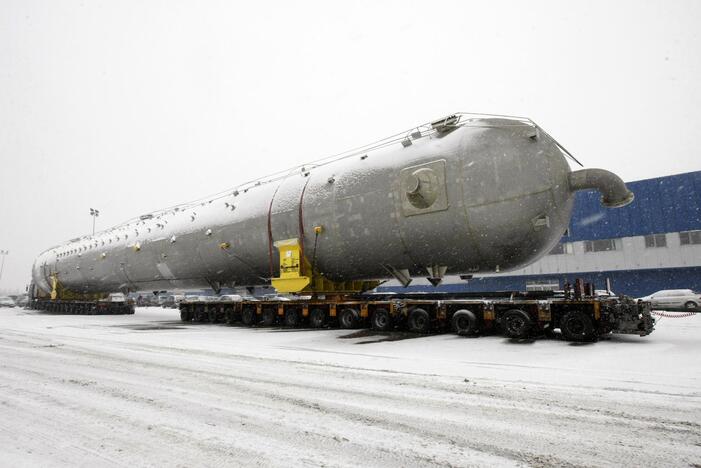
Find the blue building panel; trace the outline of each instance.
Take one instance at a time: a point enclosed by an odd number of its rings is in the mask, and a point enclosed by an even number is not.
[[[577,192],[568,235],[562,238],[562,242],[570,242],[640,236],[662,233],[673,233],[692,230],[701,230],[701,171],[631,182],[626,184],[635,194],[635,201],[626,207],[613,209],[602,207],[599,193],[593,190]],[[462,283],[444,284],[434,288],[430,286],[381,287],[377,290],[403,292],[412,291],[459,292],[526,291],[528,282],[547,283],[558,283],[561,289],[567,281],[572,282],[577,278],[593,283],[599,289],[603,289],[607,279],[611,280],[612,288],[616,293],[639,297],[664,289],[693,289],[701,292],[701,267],[669,267],[664,268],[646,269],[625,269],[606,271],[528,275],[508,275],[477,278]]]
[[[701,171],[626,183],[634,193],[635,201],[624,208],[610,209],[601,206],[599,193],[594,190],[579,192],[576,195],[569,236],[563,237],[563,242],[616,238],[668,232],[675,232],[701,229]]]

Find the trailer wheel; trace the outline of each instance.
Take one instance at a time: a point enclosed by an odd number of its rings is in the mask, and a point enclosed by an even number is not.
[[[528,314],[522,310],[518,309],[511,309],[504,313],[501,320],[503,332],[508,338],[526,338],[528,335],[532,327],[532,321]]]
[[[420,333],[428,333],[431,327],[431,323],[429,313],[425,310],[417,307],[411,310],[409,314],[408,320],[408,324],[410,331]]]
[[[589,341],[593,339],[594,335],[594,330],[591,318],[586,314],[580,311],[574,310],[576,311],[571,311],[564,315],[560,322],[560,328],[563,335],[568,341]]]
[[[344,329],[348,329],[357,328],[360,319],[358,311],[352,308],[344,308],[340,313],[338,318],[340,327]]]
[[[196,306],[195,311],[195,321],[203,323],[204,322],[208,321],[208,316],[209,318],[207,311],[205,310],[206,306]]]
[[[263,326],[270,326],[274,324],[276,316],[276,311],[271,308],[267,308],[262,311],[260,324]]]
[[[301,320],[301,316],[298,309],[294,308],[290,308],[285,311],[285,325],[289,327],[294,328],[300,325]]]
[[[225,309],[224,318],[226,323],[228,324],[232,324],[236,322],[236,313],[234,307],[226,307]]]
[[[317,308],[310,311],[309,321],[312,328],[321,328],[325,325],[326,321],[326,314],[324,310]]]
[[[208,310],[208,318],[209,322],[214,323],[218,323],[218,312],[217,307],[213,307]]]
[[[391,317],[389,313],[386,309],[382,308],[377,308],[374,312],[371,319],[372,329],[379,331],[385,331],[389,330],[392,326],[392,322]]]
[[[477,332],[477,318],[472,311],[466,309],[462,309],[455,312],[452,317],[451,322],[453,330],[460,336],[466,336],[474,334]]]
[[[254,309],[250,307],[245,307],[242,311],[241,316],[241,320],[244,325],[249,327],[254,325],[256,318],[256,313]]]
[[[186,307],[185,307],[180,310],[180,313],[181,321],[185,322],[189,322],[192,320],[192,316],[188,308]]]

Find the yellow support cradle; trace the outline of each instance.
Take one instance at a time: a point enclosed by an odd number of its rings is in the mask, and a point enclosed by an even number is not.
[[[337,294],[347,294],[358,293],[372,289],[379,285],[382,281],[371,281],[361,280],[337,282],[329,280],[316,271],[312,271],[312,266],[303,254],[299,239],[295,238],[277,241],[273,244],[278,250],[280,255],[280,276],[272,279],[272,286],[280,293]]]
[[[66,289],[60,282],[58,278],[58,273],[52,273],[50,276],[51,285],[50,300],[65,300],[88,301],[93,301],[102,299],[108,296],[108,293],[79,293]]]
[[[278,292],[287,293],[303,291],[311,282],[311,278],[304,275],[304,270],[310,271],[311,267],[305,269],[303,263],[307,260],[302,258],[301,248],[298,238],[275,241],[274,246],[278,249],[280,257],[280,277],[272,279],[272,285]]]

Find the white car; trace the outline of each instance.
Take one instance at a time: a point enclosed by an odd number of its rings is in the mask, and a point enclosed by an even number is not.
[[[9,297],[3,296],[4,297],[0,297],[0,307],[15,307],[16,305],[14,301]]]
[[[701,301],[701,293],[695,292],[690,289],[677,289],[673,290],[661,290],[647,296],[639,298],[639,300],[648,301],[651,303],[653,309],[672,309],[697,310]]]
[[[168,295],[166,299],[160,304],[164,308],[178,308],[179,304],[184,301],[185,297],[184,295],[179,295],[175,294],[177,295]]]
[[[126,298],[125,294],[121,293],[112,293],[108,295],[107,301],[112,302],[126,302]]]

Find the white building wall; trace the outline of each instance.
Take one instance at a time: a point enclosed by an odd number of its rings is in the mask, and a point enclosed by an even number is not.
[[[480,274],[479,277],[566,274],[581,272],[690,267],[701,267],[701,245],[681,245],[678,232],[666,233],[666,247],[645,248],[645,236],[637,236],[620,238],[621,249],[613,251],[595,252],[585,252],[585,241],[571,242],[571,253],[552,255],[547,255],[530,265],[522,269],[494,274]],[[444,279],[443,284],[458,283],[463,281],[458,276],[448,274]],[[415,278],[411,285],[431,285],[428,281],[422,278]],[[395,280],[384,283],[384,286],[400,286]]]
[[[572,253],[552,255],[547,255],[525,268],[508,272],[508,276],[534,275],[599,271],[687,267],[701,266],[701,245],[680,245],[679,233],[666,233],[666,247],[646,248],[644,236],[625,237],[620,239],[622,249],[613,251],[593,252],[585,252],[585,241],[572,242]],[[479,275],[487,277],[495,275]]]

